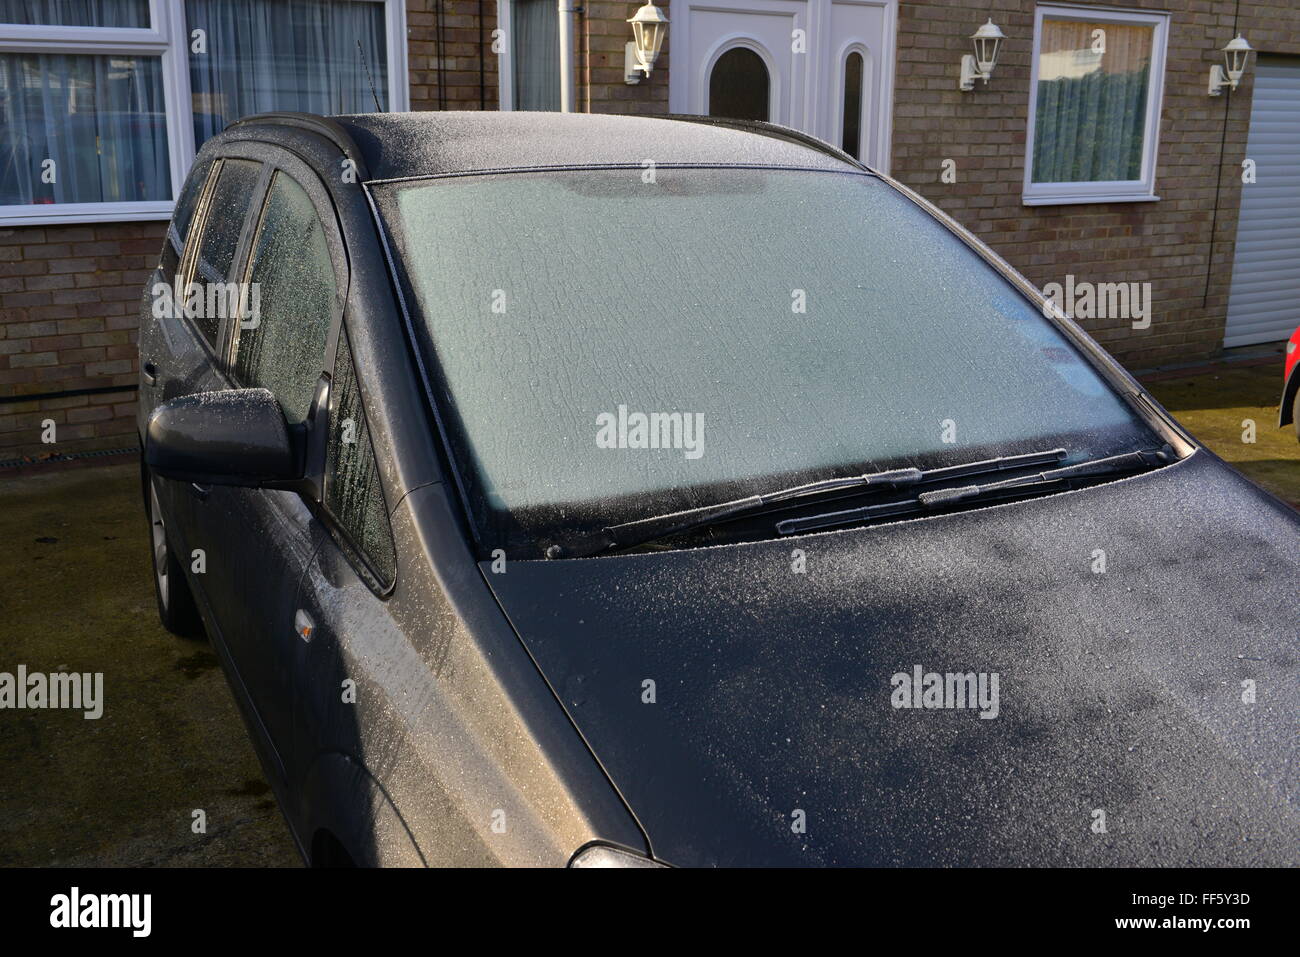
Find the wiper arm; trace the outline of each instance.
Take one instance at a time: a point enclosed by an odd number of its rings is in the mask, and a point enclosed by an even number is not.
[[[912,467],[823,480],[724,502],[651,517],[605,528],[599,532],[564,545],[553,545],[545,552],[550,558],[591,556],[607,551],[641,544],[763,510],[773,505],[848,490],[881,490],[1027,467],[1059,461],[1066,453],[1063,448],[1001,457],[961,465],[924,470]]]
[[[776,528],[780,535],[795,534],[890,516],[937,510],[963,502],[1015,497],[1023,494],[1049,491],[1072,480],[1130,473],[1154,468],[1170,460],[1173,450],[1167,445],[1158,450],[1145,450],[1108,457],[989,483],[964,485],[921,492],[913,499],[785,520],[777,523]]]

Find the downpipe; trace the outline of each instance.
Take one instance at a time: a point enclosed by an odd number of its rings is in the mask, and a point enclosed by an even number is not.
[[[559,57],[560,63],[560,111],[567,113],[575,112],[575,73],[574,66],[575,60],[574,45],[577,5],[576,0],[557,0],[558,6]]]

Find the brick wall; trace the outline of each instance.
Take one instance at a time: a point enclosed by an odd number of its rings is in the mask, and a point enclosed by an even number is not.
[[[893,174],[971,228],[1037,285],[1064,281],[1067,273],[1091,282],[1152,282],[1153,317],[1149,330],[1133,330],[1127,319],[1084,321],[1085,326],[1114,356],[1133,367],[1214,356],[1222,345],[1256,58],[1252,57],[1240,91],[1213,99],[1205,93],[1211,64],[1222,62],[1219,50],[1233,34],[1233,4],[1209,0],[1124,0],[1123,7],[1172,12],[1156,177],[1158,202],[1027,207],[1021,205],[1035,4],[1030,0],[903,0],[900,8],[894,116]],[[1288,3],[1242,1],[1237,26],[1258,51],[1300,54],[1300,10]],[[991,82],[965,94],[955,89],[960,55],[970,52],[969,35],[991,15],[1007,36]],[[948,157],[957,162],[957,183],[941,183],[941,163]]]
[[[637,2],[616,2],[584,0],[585,14],[578,19],[577,93],[579,110],[586,112],[622,114],[668,114],[668,96],[669,54],[672,35],[671,26],[651,76],[634,85],[627,84],[624,79],[625,46],[632,38],[631,28],[627,21],[641,4]],[[667,0],[661,0],[660,5],[667,9]]]
[[[492,32],[497,26],[495,0],[442,0],[408,0],[408,41],[412,110],[440,109],[473,110],[498,108],[498,56],[492,52]],[[599,1],[582,3],[584,10],[577,15],[574,41],[576,109],[580,112],[662,114],[668,111],[668,51],[671,41],[671,31],[651,77],[634,86],[624,83],[624,48],[632,33],[627,21],[640,3]],[[440,7],[443,15],[441,60],[438,55],[438,19]]]
[[[165,229],[164,223],[118,223],[81,225],[29,226],[0,229],[0,398],[137,384],[137,314],[142,289],[160,250]],[[0,459],[132,446],[135,442],[135,392],[125,391],[39,400],[0,403]],[[55,444],[42,443],[42,421],[55,422]]]
[[[407,0],[408,56],[411,109],[416,110],[461,110],[496,109],[498,105],[498,80],[497,57],[491,50],[493,31],[496,27],[496,0]],[[440,59],[438,19],[442,14]]]

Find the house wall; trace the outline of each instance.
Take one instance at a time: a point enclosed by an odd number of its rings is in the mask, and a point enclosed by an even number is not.
[[[0,227],[0,397],[137,385],[137,317],[142,290],[162,246],[165,222]],[[132,446],[136,443],[134,390],[0,404],[0,459]],[[41,439],[44,420],[55,422],[57,443],[45,444]]]
[[[627,19],[633,15],[639,3],[584,0],[585,12],[578,22],[578,105],[581,110],[598,113],[662,115],[668,113],[668,86],[671,40],[671,26],[651,76],[634,85],[627,84],[624,79],[625,45],[633,37]],[[661,6],[667,9],[667,0],[662,0]]]
[[[1227,302],[1253,79],[1253,58],[1240,91],[1215,99],[1205,95],[1206,77],[1233,28],[1233,4],[1208,0],[1132,0],[1123,6],[1173,12],[1156,178],[1160,202],[1034,207],[1021,205],[1034,3],[1023,0],[903,0],[899,10],[892,172],[970,227],[1039,286],[1073,274],[1081,281],[1151,281],[1155,310],[1150,330],[1136,331],[1124,319],[1084,323],[1121,361],[1138,366],[1211,357],[1220,347]],[[136,384],[136,315],[141,291],[161,246],[165,223],[145,222],[0,228],[0,397]],[[412,109],[497,108],[497,57],[490,50],[496,22],[496,0],[443,0],[442,58],[438,58],[437,0],[408,0],[408,50]],[[136,439],[132,391],[0,404],[0,458],[132,445]],[[623,52],[636,2],[587,1],[576,32],[578,109],[614,113],[667,113],[672,29],[652,77],[635,86],[623,82]],[[1284,0],[1242,0],[1236,26],[1262,52],[1300,54],[1300,10]],[[992,82],[970,94],[956,91],[957,64],[975,27],[991,14],[1008,36]],[[55,420],[59,441],[55,447],[41,443],[41,422]],[[941,163],[949,157],[957,162],[957,183],[940,182]]]
[[[411,110],[457,110],[498,109],[498,77],[497,56],[491,52],[493,30],[497,27],[496,0],[418,0],[407,0],[408,60]],[[443,18],[441,35],[442,55],[439,59],[438,17],[440,8]]]
[[[1253,56],[1239,91],[1212,98],[1206,92],[1210,65],[1222,62],[1221,48],[1234,34],[1234,3],[1221,0],[1133,0],[1115,6],[1172,13],[1156,176],[1158,202],[1026,207],[1021,204],[1035,4],[1030,0],[906,0],[900,5],[891,172],[974,231],[1038,286],[1065,281],[1066,273],[1090,282],[1151,282],[1153,306],[1151,328],[1135,331],[1127,319],[1086,320],[1081,324],[1123,363],[1136,367],[1211,357],[1222,347],[1256,60]],[[1259,52],[1300,54],[1300,8],[1285,0],[1242,0],[1236,26]],[[991,15],[1007,36],[991,82],[965,94],[956,89],[959,59],[970,50],[969,35]],[[957,182],[941,182],[941,163],[948,157],[957,162]]]

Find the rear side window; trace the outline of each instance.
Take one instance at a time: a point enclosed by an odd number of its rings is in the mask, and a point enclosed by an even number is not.
[[[188,177],[176,204],[173,217],[168,230],[167,238],[170,245],[169,255],[174,269],[182,254],[190,224],[210,174],[212,164],[211,160],[204,160],[197,164]]]
[[[222,163],[212,197],[209,203],[197,252],[197,261],[192,280],[205,289],[211,284],[226,282],[233,261],[250,200],[255,191],[260,174],[261,163],[239,159],[226,159]],[[220,317],[215,310],[199,310],[203,314],[193,317],[194,323],[208,343],[215,349],[220,327]]]
[[[326,506],[350,540],[347,544],[357,551],[383,587],[390,584],[395,577],[395,558],[392,534],[376,461],[362,405],[346,331],[341,329],[332,381],[330,427],[325,495]]]
[[[235,376],[246,385],[265,387],[276,395],[290,424],[304,422],[322,369],[325,345],[334,310],[336,282],[324,228],[306,191],[282,171],[274,174],[256,239],[245,307],[238,331],[234,365]]]

